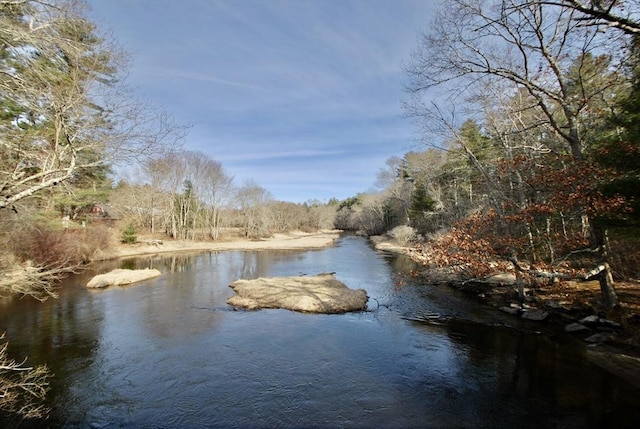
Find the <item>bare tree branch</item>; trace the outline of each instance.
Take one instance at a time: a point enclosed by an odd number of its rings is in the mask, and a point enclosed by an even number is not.
[[[635,10],[635,18],[633,12],[629,12],[626,17],[620,14],[631,6],[632,1],[623,1],[615,0],[601,1],[591,0],[587,1],[571,0],[551,1],[539,0],[535,2],[542,5],[563,7],[576,10],[583,15],[575,19],[583,22],[587,25],[606,25],[620,30],[627,34],[632,35],[640,34],[639,10]]]

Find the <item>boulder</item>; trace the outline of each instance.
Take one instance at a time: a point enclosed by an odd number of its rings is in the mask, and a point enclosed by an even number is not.
[[[343,313],[351,311],[359,311],[365,309],[368,299],[366,291],[349,289],[345,284],[339,281],[331,274],[324,274],[315,276],[306,276],[263,278],[248,280],[237,280],[230,285],[236,294],[227,301],[229,305],[253,310],[264,308],[282,308],[300,312],[319,313]]]
[[[89,288],[103,288],[109,286],[117,286],[126,285],[156,277],[161,275],[160,271],[156,269],[143,269],[139,270],[121,269],[116,269],[107,273],[94,276],[86,285]]]

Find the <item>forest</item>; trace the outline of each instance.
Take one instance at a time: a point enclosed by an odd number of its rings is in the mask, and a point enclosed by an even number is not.
[[[406,80],[405,113],[420,135],[422,149],[390,158],[379,173],[375,191],[363,192],[345,200],[311,201],[301,204],[274,200],[269,191],[253,181],[237,184],[221,163],[202,153],[184,149],[189,127],[178,124],[159,107],[135,98],[123,79],[130,57],[88,19],[83,1],[0,0],[0,231],[2,238],[0,297],[28,295],[37,299],[55,297],[57,280],[84,267],[96,251],[119,242],[135,242],[139,237],[180,240],[221,240],[265,237],[277,232],[339,228],[369,235],[390,234],[426,266],[447,266],[469,278],[481,278],[497,271],[515,272],[520,286],[565,279],[596,278],[600,281],[602,307],[609,310],[618,307],[615,281],[637,282],[640,277],[640,6],[633,0],[448,1],[422,35],[414,52],[404,65]],[[6,357],[2,347],[0,361],[0,407],[34,416],[43,411],[17,398],[27,376],[44,390],[43,372],[23,372],[23,365]],[[128,165],[131,175],[115,180],[115,168]],[[30,396],[35,402],[45,392],[34,388]]]

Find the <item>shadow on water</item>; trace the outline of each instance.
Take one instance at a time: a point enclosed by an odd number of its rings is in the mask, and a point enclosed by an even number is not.
[[[564,428],[635,427],[640,396],[637,388],[586,362],[584,345],[567,336],[538,333],[534,324],[518,324],[508,316],[480,305],[451,289],[420,284],[403,275],[413,268],[411,260],[374,251],[363,238],[344,236],[334,247],[313,251],[217,252],[155,256],[104,263],[68,281],[59,298],[42,304],[24,299],[5,304],[0,315],[0,330],[7,330],[12,355],[29,357],[31,363],[47,363],[55,374],[49,398],[53,411],[47,426],[56,427],[477,427]],[[312,274],[331,271],[349,287],[366,289],[370,298],[369,311],[339,315],[310,315],[281,310],[234,311],[225,302],[233,294],[227,285],[239,278]],[[130,268],[159,268],[163,276],[132,286],[89,291],[83,286],[93,274],[124,266]],[[427,315],[440,316],[428,323],[412,321]]]

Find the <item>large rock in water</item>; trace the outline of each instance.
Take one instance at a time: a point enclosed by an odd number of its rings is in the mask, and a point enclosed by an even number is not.
[[[101,288],[109,286],[115,286],[126,285],[137,282],[156,277],[161,275],[160,271],[156,269],[144,269],[140,270],[120,269],[116,269],[107,273],[94,276],[87,284],[86,286],[90,288]]]
[[[229,305],[249,309],[274,308],[282,308],[300,312],[321,313],[341,313],[365,309],[368,298],[366,293],[363,289],[352,290],[329,273],[315,276],[306,276],[263,278],[248,280],[237,280],[229,286],[237,293],[227,301]]]

